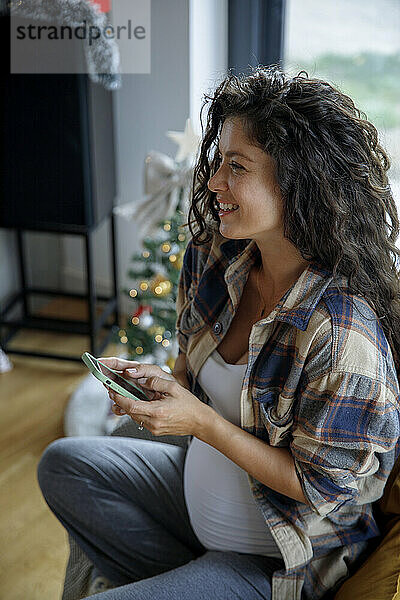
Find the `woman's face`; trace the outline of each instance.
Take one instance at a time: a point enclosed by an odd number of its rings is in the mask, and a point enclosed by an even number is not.
[[[260,241],[283,237],[282,206],[282,198],[275,174],[275,162],[273,158],[258,147],[252,144],[245,135],[240,118],[225,119],[221,132],[219,143],[220,167],[208,182],[208,186],[211,191],[216,193],[217,204],[219,204],[220,232],[224,237],[239,239],[251,238]],[[224,204],[233,204],[239,207],[234,210],[224,211]]]

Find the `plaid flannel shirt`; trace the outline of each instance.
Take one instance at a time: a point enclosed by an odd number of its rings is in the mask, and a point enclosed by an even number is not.
[[[241,392],[241,427],[272,446],[285,446],[290,449],[307,503],[302,503],[270,489],[249,475],[249,484],[255,499],[283,556],[285,569],[275,572],[272,581],[272,600],[319,599],[334,592],[368,552],[379,533],[371,503],[382,496],[385,483],[399,452],[399,385],[390,348],[375,312],[363,297],[349,293],[347,279],[336,277],[314,261],[308,266],[267,317],[254,324],[249,339],[249,357]],[[187,374],[192,393],[205,403],[211,402],[196,380],[200,368],[225,335],[235,314],[251,265],[260,259],[260,253],[254,239],[228,240],[216,230],[209,244],[195,246],[190,239],[185,253],[178,287],[176,332],[180,351],[186,354]]]

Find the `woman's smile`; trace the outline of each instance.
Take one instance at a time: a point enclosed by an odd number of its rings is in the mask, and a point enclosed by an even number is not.
[[[219,202],[219,204],[220,208],[218,213],[220,217],[236,212],[239,210],[239,205],[230,203],[225,203]]]

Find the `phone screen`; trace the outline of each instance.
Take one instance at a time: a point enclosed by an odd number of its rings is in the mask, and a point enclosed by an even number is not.
[[[91,359],[95,366],[99,370],[111,380],[119,385],[126,390],[135,395],[142,400],[148,401],[150,400],[142,390],[134,384],[131,384],[127,381],[121,376],[111,370],[105,365],[99,361],[95,359]]]

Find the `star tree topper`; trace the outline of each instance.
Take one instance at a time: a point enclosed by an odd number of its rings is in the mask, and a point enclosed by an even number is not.
[[[179,146],[175,159],[176,162],[182,162],[187,159],[194,158],[197,152],[201,138],[195,132],[190,118],[187,118],[184,132],[173,131],[169,131],[165,134]]]

